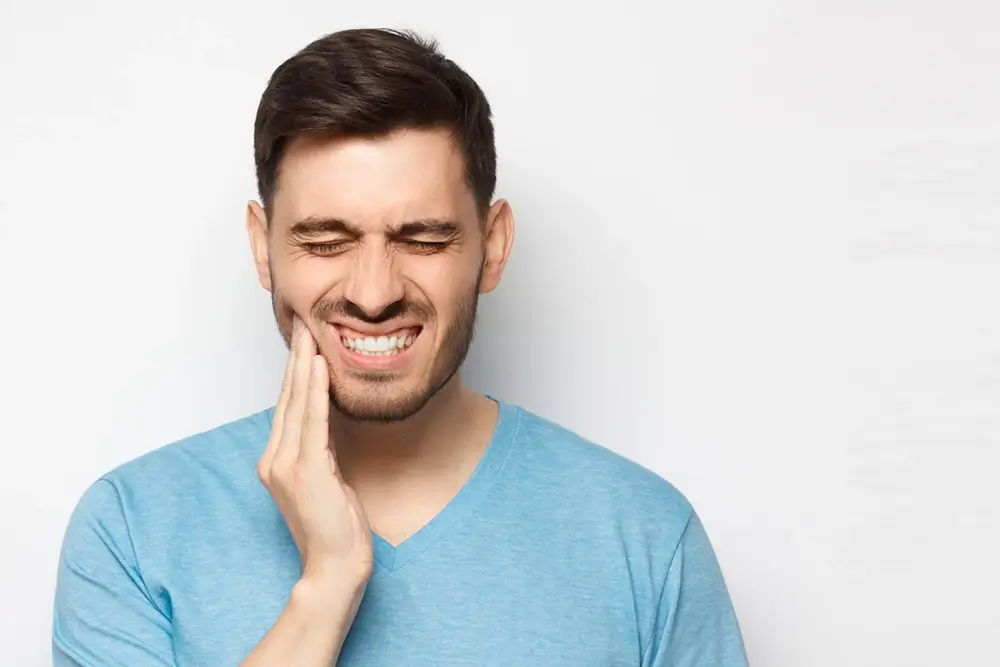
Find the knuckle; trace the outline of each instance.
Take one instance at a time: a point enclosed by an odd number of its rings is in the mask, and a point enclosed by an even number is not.
[[[271,470],[271,478],[284,486],[293,486],[298,478],[299,474],[298,466],[292,461],[281,460],[283,461],[276,461]]]
[[[262,461],[257,464],[256,472],[258,477],[265,486],[269,486],[270,482],[271,472],[269,462],[264,462]]]

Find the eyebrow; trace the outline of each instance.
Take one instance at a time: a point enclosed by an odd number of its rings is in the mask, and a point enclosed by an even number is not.
[[[289,230],[289,235],[309,237],[323,234],[338,233],[344,233],[356,236],[361,236],[361,230],[354,225],[340,218],[328,217],[317,217],[311,216],[293,223]]]
[[[289,235],[304,237],[340,233],[358,237],[364,234],[363,230],[358,226],[341,218],[331,217],[318,217],[312,216],[291,224]],[[406,222],[389,229],[389,235],[396,237],[403,237],[424,234],[443,238],[457,236],[461,230],[460,224],[452,220],[433,218],[423,218]]]
[[[413,236],[424,234],[443,238],[457,236],[461,229],[459,224],[453,221],[440,219],[421,219],[410,221],[393,228],[390,233],[394,236],[402,237]]]

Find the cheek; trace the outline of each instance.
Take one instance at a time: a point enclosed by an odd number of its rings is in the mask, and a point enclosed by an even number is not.
[[[335,281],[328,270],[324,272],[322,262],[305,260],[287,264],[274,272],[274,280],[279,299],[299,313],[307,314],[330,290]]]
[[[432,276],[428,276],[421,288],[433,307],[439,320],[439,324],[450,322],[461,308],[466,307],[469,301],[478,292],[479,262],[473,264],[469,263],[457,264],[441,269]]]
[[[481,253],[472,253],[466,248],[454,255],[446,254],[428,257],[408,258],[403,266],[403,273],[426,294],[431,295],[436,299],[464,293],[474,285],[480,272],[483,258]]]

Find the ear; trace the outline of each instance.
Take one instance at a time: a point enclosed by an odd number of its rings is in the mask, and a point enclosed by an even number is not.
[[[268,241],[268,223],[265,211],[256,201],[250,201],[247,206],[246,219],[246,225],[259,283],[267,291],[272,291]]]
[[[487,213],[485,232],[485,256],[479,288],[479,293],[484,294],[493,291],[499,284],[513,245],[514,237],[514,218],[512,210],[507,200],[499,199],[491,206]]]

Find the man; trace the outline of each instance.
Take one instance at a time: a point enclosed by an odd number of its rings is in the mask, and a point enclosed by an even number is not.
[[[698,516],[677,490],[644,468],[511,404],[475,393],[462,383],[459,371],[471,343],[478,297],[497,287],[512,246],[515,225],[509,203],[494,197],[496,158],[489,105],[476,82],[415,35],[377,30],[349,30],[323,37],[278,67],[263,94],[255,123],[255,155],[260,201],[248,204],[247,226],[259,281],[270,293],[279,330],[290,350],[284,379],[275,407],[146,454],[101,477],[83,496],[70,520],[60,560],[52,645],[55,665],[220,665],[321,667],[332,665],[745,666],[740,630],[715,557]]]

